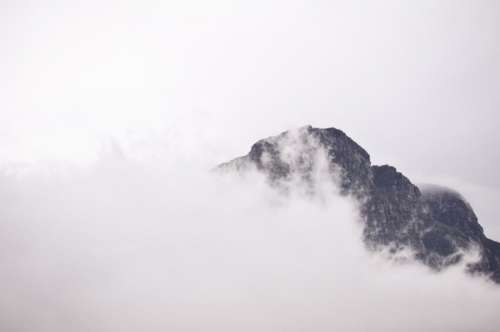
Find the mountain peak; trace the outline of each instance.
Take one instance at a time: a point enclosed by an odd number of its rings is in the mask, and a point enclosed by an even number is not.
[[[470,272],[488,274],[495,281],[500,283],[500,244],[487,238],[470,204],[456,191],[442,187],[426,185],[419,188],[393,166],[387,165],[371,165],[370,154],[340,129],[334,128],[316,128],[309,125],[296,129],[283,132],[279,135],[262,139],[253,144],[248,154],[218,166],[218,170],[242,172],[254,168],[266,175],[271,184],[285,182],[292,177],[298,177],[306,181],[311,181],[313,174],[319,163],[317,156],[322,155],[326,161],[326,167],[333,181],[339,186],[342,194],[351,196],[358,200],[364,229],[364,243],[372,250],[382,250],[387,248],[394,252],[407,248],[414,252],[416,259],[435,269],[442,269],[461,261],[464,252],[472,248],[480,248],[481,260],[468,266]]]

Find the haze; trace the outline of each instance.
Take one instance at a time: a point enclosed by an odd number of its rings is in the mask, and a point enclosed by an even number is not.
[[[396,272],[385,266],[374,268],[356,237],[356,228],[331,242],[323,235],[339,232],[329,221],[343,220],[343,225],[355,225],[356,212],[351,203],[331,194],[337,209],[299,198],[276,209],[272,192],[259,199],[261,187],[246,187],[237,181],[216,185],[203,174],[215,165],[246,153],[255,140],[308,124],[342,129],[369,152],[375,164],[391,163],[417,183],[434,183],[455,188],[470,201],[489,238],[500,240],[497,206],[500,196],[498,111],[500,107],[500,4],[496,1],[209,1],[6,1],[0,1],[0,114],[1,220],[5,220],[2,235],[3,283],[2,324],[12,331],[133,330],[161,329],[186,330],[209,326],[222,330],[322,330],[409,329],[425,322],[427,330],[487,330],[499,323],[492,308],[498,307],[498,297],[480,280],[471,281],[456,270],[436,278],[415,265]],[[188,271],[195,276],[208,274],[207,279],[185,279],[182,272],[167,283],[167,265],[183,270],[167,245],[172,241],[194,252],[186,253],[185,261],[195,263]],[[186,227],[207,234],[200,247],[180,243],[187,235],[171,235],[168,230]],[[280,227],[305,228],[309,238],[303,238]],[[312,246],[320,259],[294,255]],[[259,275],[254,295],[248,293],[252,273]],[[231,233],[235,240],[213,250],[210,244],[225,240]],[[164,305],[180,316],[164,320]],[[237,292],[246,294],[241,308],[234,304]],[[283,275],[294,275],[299,270],[297,277],[280,286]],[[247,267],[235,272],[227,266],[237,263]],[[223,256],[230,251],[228,265],[214,258]],[[135,234],[146,234],[133,248]],[[224,313],[235,307],[232,322]],[[305,223],[316,215],[316,226]],[[227,221],[236,219],[243,230]],[[265,220],[275,220],[275,226],[267,226]],[[192,290],[201,281],[199,292]],[[295,316],[295,325],[286,320]],[[280,297],[290,292],[288,301]]]

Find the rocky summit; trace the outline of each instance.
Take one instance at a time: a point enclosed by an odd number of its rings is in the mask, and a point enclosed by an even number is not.
[[[468,273],[486,275],[494,281],[500,284],[500,244],[486,237],[470,204],[458,193],[450,189],[428,185],[419,188],[395,168],[388,165],[372,165],[368,153],[342,131],[334,128],[323,129],[307,126],[285,132],[279,135],[260,140],[253,145],[248,154],[217,166],[218,170],[226,172],[242,172],[255,169],[265,174],[270,184],[278,186],[294,178],[306,183],[312,183],[320,165],[327,170],[327,175],[340,189],[341,194],[351,196],[359,203],[361,221],[364,227],[363,235],[366,246],[371,250],[384,250],[395,256],[404,250],[411,252],[415,259],[436,270],[440,270],[462,261],[466,252],[476,249],[480,256],[478,260],[467,265]]]

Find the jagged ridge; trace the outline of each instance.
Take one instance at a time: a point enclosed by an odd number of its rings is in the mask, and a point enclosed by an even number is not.
[[[461,261],[464,252],[474,247],[479,249],[481,256],[480,261],[469,265],[469,272],[487,274],[496,282],[500,284],[500,244],[486,237],[472,208],[462,196],[456,192],[445,188],[431,187],[419,188],[393,167],[388,165],[371,165],[369,154],[341,130],[334,128],[323,129],[307,126],[296,130],[288,131],[276,136],[260,140],[254,144],[248,154],[217,166],[219,170],[243,172],[253,167],[266,174],[271,183],[279,183],[293,176],[299,177],[306,181],[311,179],[316,160],[315,155],[320,150],[325,151],[328,167],[333,180],[339,184],[342,194],[351,195],[360,202],[362,220],[364,224],[364,239],[367,246],[373,250],[387,249],[394,253],[409,247],[415,254],[415,258],[435,269],[441,269]]]

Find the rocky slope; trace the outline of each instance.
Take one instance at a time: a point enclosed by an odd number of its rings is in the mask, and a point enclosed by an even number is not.
[[[472,208],[460,194],[445,188],[429,186],[419,188],[393,167],[388,165],[377,166],[371,165],[370,156],[365,150],[340,130],[333,128],[321,129],[308,126],[255,142],[248,154],[218,166],[217,170],[243,172],[253,168],[265,173],[271,184],[279,186],[293,178],[312,185],[314,177],[321,165],[327,169],[328,177],[338,185],[342,194],[352,196],[359,202],[362,221],[364,225],[364,239],[367,247],[373,250],[386,250],[395,255],[405,249],[410,249],[416,259],[433,268],[438,270],[457,263],[461,261],[465,252],[475,248],[480,254],[479,262],[468,264],[468,272],[486,274],[494,281],[500,284],[500,244],[486,237]]]

